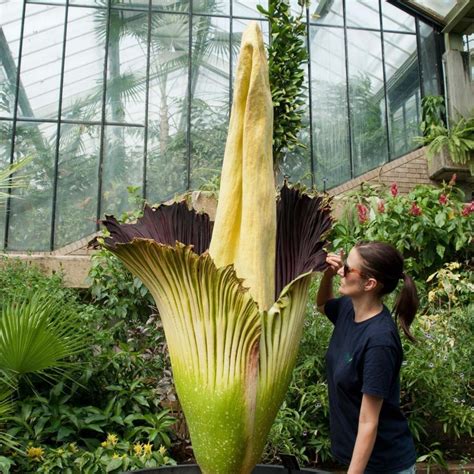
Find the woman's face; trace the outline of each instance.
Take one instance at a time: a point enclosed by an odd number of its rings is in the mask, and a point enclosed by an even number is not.
[[[347,257],[345,262],[349,270],[344,277],[344,266],[339,269],[337,273],[341,276],[339,291],[342,295],[353,296],[357,296],[367,291],[366,288],[367,278],[358,272],[362,272],[362,260],[358,252],[355,248],[352,248]]]

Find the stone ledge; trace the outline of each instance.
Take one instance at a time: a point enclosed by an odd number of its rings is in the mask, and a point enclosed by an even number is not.
[[[32,265],[36,265],[47,275],[52,275],[58,273],[63,273],[65,286],[76,288],[86,288],[90,286],[86,280],[91,266],[90,255],[61,255],[31,254],[9,253],[2,253],[1,256],[5,256],[11,259],[18,259]],[[0,266],[3,264],[0,259]]]

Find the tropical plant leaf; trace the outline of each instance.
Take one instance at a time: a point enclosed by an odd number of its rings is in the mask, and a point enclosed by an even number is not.
[[[47,294],[35,293],[30,296],[17,296],[10,300],[2,303],[0,310],[0,369],[9,374],[18,376],[35,373],[49,377],[57,376],[73,364],[68,358],[81,352],[87,348],[84,332],[81,327],[81,322],[77,315],[64,309],[60,302],[49,299]]]

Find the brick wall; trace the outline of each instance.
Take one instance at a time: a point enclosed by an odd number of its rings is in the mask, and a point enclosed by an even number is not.
[[[389,186],[396,181],[400,193],[408,193],[412,188],[418,184],[425,184],[440,185],[435,181],[431,180],[428,175],[427,160],[423,149],[418,149],[400,158],[394,160],[364,174],[341,185],[331,189],[327,192],[332,196],[336,196],[355,189],[363,182],[374,183],[382,183]]]

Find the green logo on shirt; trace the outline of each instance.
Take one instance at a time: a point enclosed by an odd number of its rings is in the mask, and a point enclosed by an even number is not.
[[[347,364],[351,362],[353,358],[350,353],[346,352],[345,351],[343,358],[344,356],[344,360],[346,363]]]

